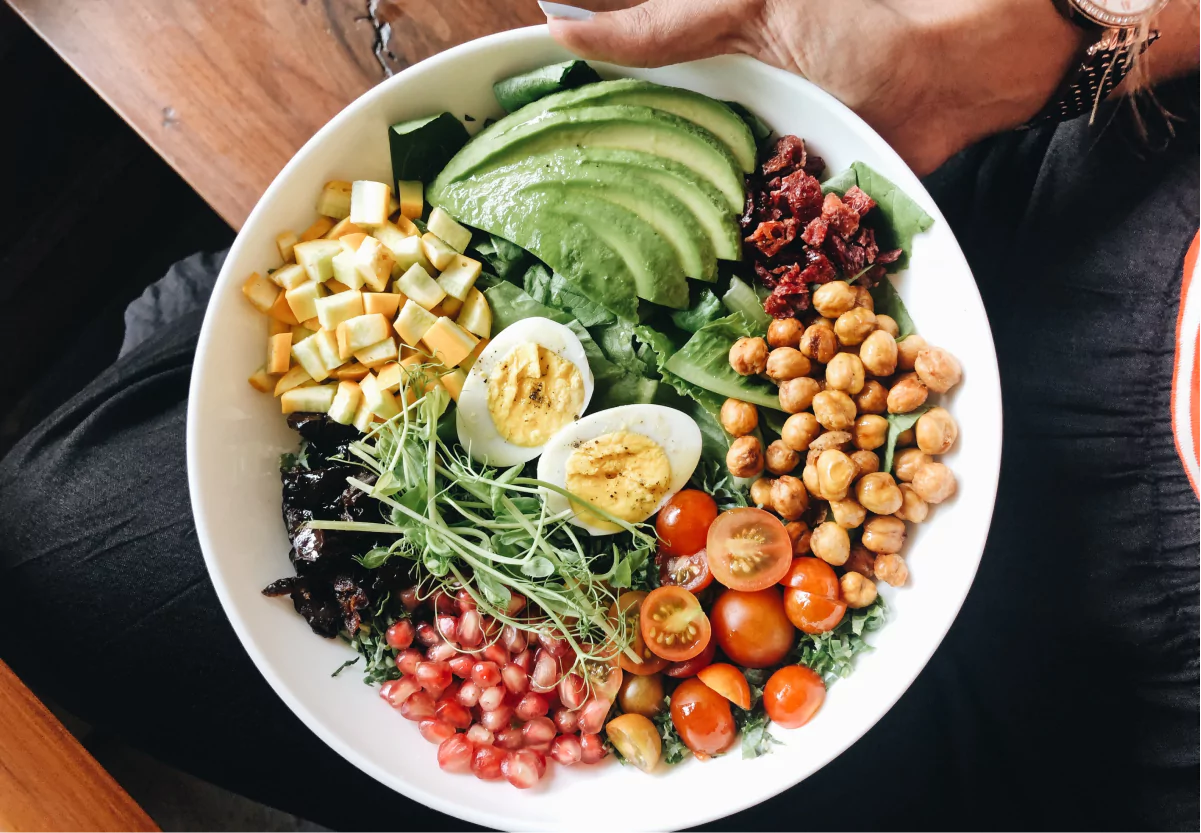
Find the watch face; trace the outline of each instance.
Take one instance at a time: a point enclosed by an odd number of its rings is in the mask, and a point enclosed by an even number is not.
[[[1166,0],[1071,0],[1072,4],[1087,17],[1098,23],[1109,26],[1132,26],[1142,22],[1146,17],[1166,5]]]

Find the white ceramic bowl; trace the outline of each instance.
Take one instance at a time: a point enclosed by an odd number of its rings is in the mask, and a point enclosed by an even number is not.
[[[353,672],[329,676],[352,653],[342,642],[316,637],[286,599],[266,599],[259,591],[272,580],[292,573],[280,510],[279,454],[297,444],[273,398],[253,391],[244,380],[262,362],[265,330],[261,319],[243,299],[239,286],[248,273],[277,265],[274,237],[282,230],[308,227],[320,185],[330,179],[381,179],[391,176],[385,128],[391,123],[445,110],[478,119],[499,114],[490,87],[499,78],[569,57],[540,26],[493,36],[454,48],[386,80],[351,104],[312,138],[281,172],[251,214],[226,260],[203,325],[192,378],[187,437],[189,479],[198,536],[218,595],[245,648],[284,702],[331,747],[369,775],[420,802],[473,823],[510,829],[684,827],[723,817],[773,796],[809,776],[862,736],[901,696],[938,646],[970,588],[984,545],[993,507],[1001,450],[1001,404],[998,372],[988,322],[967,264],[945,220],[917,178],[879,136],[834,98],[800,78],[740,56],[652,70],[597,66],[604,76],[637,76],[743,103],[778,131],[799,134],[836,172],[861,159],[899,185],[937,219],[933,229],[915,241],[910,272],[896,282],[922,335],[960,357],[965,381],[946,399],[962,428],[957,447],[946,459],[959,477],[960,492],[913,532],[906,550],[912,578],[905,589],[884,588],[892,619],[872,640],[877,650],[861,656],[853,676],[835,684],[818,716],[801,730],[774,730],[785,743],[771,754],[745,762],[737,752],[703,764],[693,760],[651,776],[611,762],[595,766],[552,767],[545,782],[529,792],[439,771],[433,748]],[[663,801],[665,781],[688,802]],[[622,812],[609,812],[596,801],[618,801]]]

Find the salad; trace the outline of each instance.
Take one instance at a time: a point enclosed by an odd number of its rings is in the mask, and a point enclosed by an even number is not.
[[[318,636],[345,640],[356,653],[334,675],[353,667],[434,745],[442,769],[529,788],[544,778],[549,762],[594,764],[610,754],[642,770],[739,751],[747,759],[772,751],[773,729],[805,726],[887,616],[877,583],[906,584],[906,529],[956,493],[955,475],[936,458],[955,446],[958,424],[935,400],[962,378],[956,358],[923,340],[886,275],[905,266],[914,240],[933,220],[893,184],[860,162],[832,176],[797,136],[777,137],[740,105],[638,80],[602,81],[587,64],[574,60],[501,81],[494,90],[507,115],[472,136],[450,112],[390,127],[391,180],[330,181],[319,191],[313,225],[277,236],[281,264],[245,280],[242,292],[267,321],[266,360],[248,382],[276,398],[301,443],[281,460],[283,511],[295,571],[262,592],[288,598]]]

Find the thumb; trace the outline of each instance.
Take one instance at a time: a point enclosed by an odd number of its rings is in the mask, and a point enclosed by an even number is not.
[[[567,19],[553,15],[553,5],[549,4],[548,24],[553,37],[580,57],[629,66],[650,67],[688,61],[737,51],[738,34],[747,17],[742,13],[748,5],[747,0],[649,0],[625,10],[598,13],[586,20]]]

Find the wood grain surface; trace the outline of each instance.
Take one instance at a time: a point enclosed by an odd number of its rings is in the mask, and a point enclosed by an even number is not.
[[[99,831],[156,831],[157,826],[13,673],[0,661],[0,829],[18,831],[94,830]]]
[[[459,43],[499,31],[545,22],[534,0],[9,0],[10,5],[90,84],[235,228],[240,226],[263,190],[304,141],[354,98],[390,74]],[[629,5],[621,0],[603,0],[585,5],[595,8]]]

